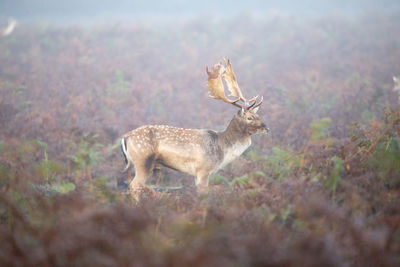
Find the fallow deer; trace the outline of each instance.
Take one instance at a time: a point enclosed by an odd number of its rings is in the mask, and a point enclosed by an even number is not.
[[[209,71],[207,66],[208,81],[207,85],[210,92],[210,97],[222,100],[239,108],[238,112],[234,116],[225,130],[221,132],[204,129],[185,129],[162,125],[146,125],[125,134],[121,141],[121,147],[127,164],[124,172],[134,163],[136,170],[135,178],[130,182],[130,191],[136,199],[140,198],[140,194],[146,189],[145,185],[147,178],[151,175],[154,168],[159,165],[165,166],[181,172],[196,176],[195,182],[198,192],[207,187],[209,182],[209,176],[225,166],[241,155],[251,144],[251,134],[265,133],[269,130],[256,114],[263,101],[263,97],[257,102],[258,96],[249,100],[245,99],[238,85],[236,78],[229,60],[224,59],[225,66],[219,62]],[[233,100],[229,99],[225,94],[222,79],[224,79],[228,89]],[[244,104],[238,104],[240,100]]]

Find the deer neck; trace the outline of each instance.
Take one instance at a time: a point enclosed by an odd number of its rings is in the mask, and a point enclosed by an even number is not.
[[[219,137],[219,144],[224,151],[226,151],[236,147],[246,146],[246,149],[251,143],[251,139],[246,127],[242,124],[241,125],[235,117],[234,117],[229,124],[225,131],[218,133]]]

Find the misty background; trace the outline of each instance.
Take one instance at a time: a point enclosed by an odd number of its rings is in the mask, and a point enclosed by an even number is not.
[[[400,266],[400,0],[276,1],[198,1],[14,0],[0,0],[0,241],[0,266],[337,266]],[[257,114],[272,132],[252,137],[252,145],[236,160],[210,177],[209,195],[198,195],[194,186],[194,177],[163,168],[148,179],[148,186],[175,189],[161,194],[150,191],[149,200],[137,203],[129,196],[128,185],[130,180],[120,148],[121,136],[142,125],[157,124],[223,131],[239,108],[208,97],[206,66],[212,66],[224,57],[230,59],[244,97],[263,96],[264,101]]]
[[[184,19],[199,16],[227,17],[239,14],[246,14],[262,18],[268,16],[295,16],[299,15],[308,16],[345,15],[351,16],[368,13],[399,14],[400,2],[395,0],[384,0],[380,1],[368,0],[339,0],[335,1],[327,0],[307,0],[303,1],[283,0],[273,0],[265,1],[259,0],[237,1],[230,1],[226,0],[218,1],[206,0],[202,1],[166,0],[150,0],[146,1],[130,0],[111,1],[107,0],[88,0],[84,1],[76,0],[65,1],[43,0],[1,0],[0,5],[0,18],[14,17],[19,20],[29,21],[66,22],[110,20],[118,21],[135,20],[146,18],[155,20],[166,19]]]

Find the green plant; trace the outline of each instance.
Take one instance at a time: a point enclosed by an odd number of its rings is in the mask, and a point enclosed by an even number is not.
[[[377,170],[379,178],[380,178],[386,182],[391,186],[396,186],[400,184],[400,138],[396,138],[391,136],[387,136],[386,140],[382,140],[376,147],[371,158],[368,162],[369,165]]]
[[[99,135],[95,134],[92,135],[86,132],[78,144],[72,144],[75,151],[75,154],[69,156],[72,160],[76,167],[76,174],[78,175],[83,173],[89,180],[91,187],[93,186],[93,179],[91,170],[91,166],[101,161],[103,159],[100,155],[99,151],[96,150],[104,145],[97,143],[96,139]]]
[[[9,89],[11,90],[14,97],[19,95],[23,93],[27,88],[25,85],[19,85],[9,81],[5,81],[1,83],[0,84],[0,91],[4,91]]]
[[[336,156],[334,156],[329,160],[333,163],[333,167],[330,173],[330,175],[325,184],[326,188],[330,191],[332,195],[332,199],[336,198],[335,197],[336,190],[341,181],[341,177],[340,175],[344,170],[343,160],[340,158]]]
[[[4,165],[0,164],[0,189],[3,184],[7,184],[8,183],[10,179],[7,168]]]
[[[248,186],[250,178],[251,178],[249,174],[246,174],[239,177],[235,177],[230,183],[229,181],[229,185],[230,187],[237,186]]]
[[[59,193],[64,194],[68,193],[76,189],[75,184],[74,184],[70,182],[60,182],[62,183],[55,184],[51,186],[51,189]]]
[[[286,178],[294,174],[295,170],[300,166],[301,162],[301,156],[297,155],[290,151],[286,151],[278,147],[272,147],[272,153],[265,158],[264,167],[268,169],[272,176],[279,180]]]
[[[248,149],[250,150],[246,153],[246,156],[249,160],[253,162],[257,162],[263,159],[263,156],[253,148],[252,149]]]
[[[39,145],[39,147],[43,149],[43,158],[39,163],[34,165],[34,167],[37,172],[40,176],[44,178],[46,187],[47,186],[49,186],[52,181],[53,181],[57,174],[59,174],[62,170],[63,169],[60,163],[53,161],[49,160],[47,150],[47,145],[46,143],[39,140],[33,140],[32,142],[35,144]]]
[[[9,179],[8,171],[6,167],[1,162],[0,165],[0,188],[3,184],[8,183]],[[4,149],[5,145],[3,141],[0,141],[0,156],[1,156]]]
[[[209,180],[210,184],[213,185],[222,184],[229,185],[229,181],[224,176],[217,173],[215,173],[210,175]]]
[[[293,208],[291,204],[287,204],[286,207],[280,210],[279,213],[280,220],[281,220],[283,224],[285,224],[292,214],[293,212]]]
[[[262,171],[254,171],[247,173],[239,177],[235,177],[230,181],[225,177],[224,176],[217,173],[210,175],[210,183],[211,185],[222,184],[230,186],[228,187],[239,186],[248,186],[251,180],[255,178],[256,177],[267,177],[267,175]]]
[[[94,184],[97,190],[98,194],[99,197],[107,202],[112,202],[116,200],[116,194],[107,186],[107,182],[110,180],[106,178],[108,177],[98,177],[94,180]]]
[[[314,141],[320,141],[326,138],[327,139],[329,126],[332,120],[328,117],[318,120],[314,121],[311,124],[310,122],[311,134],[311,140]]]
[[[122,71],[118,69],[116,70],[115,71],[115,80],[113,84],[112,85],[112,89],[115,91],[128,91],[129,89],[129,82],[125,80],[124,76],[123,71]]]

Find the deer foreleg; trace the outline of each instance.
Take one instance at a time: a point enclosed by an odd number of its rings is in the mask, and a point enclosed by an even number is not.
[[[209,177],[210,173],[208,172],[199,172],[198,174],[197,172],[196,182],[195,182],[198,194],[199,193],[204,193],[207,191],[209,183]]]

